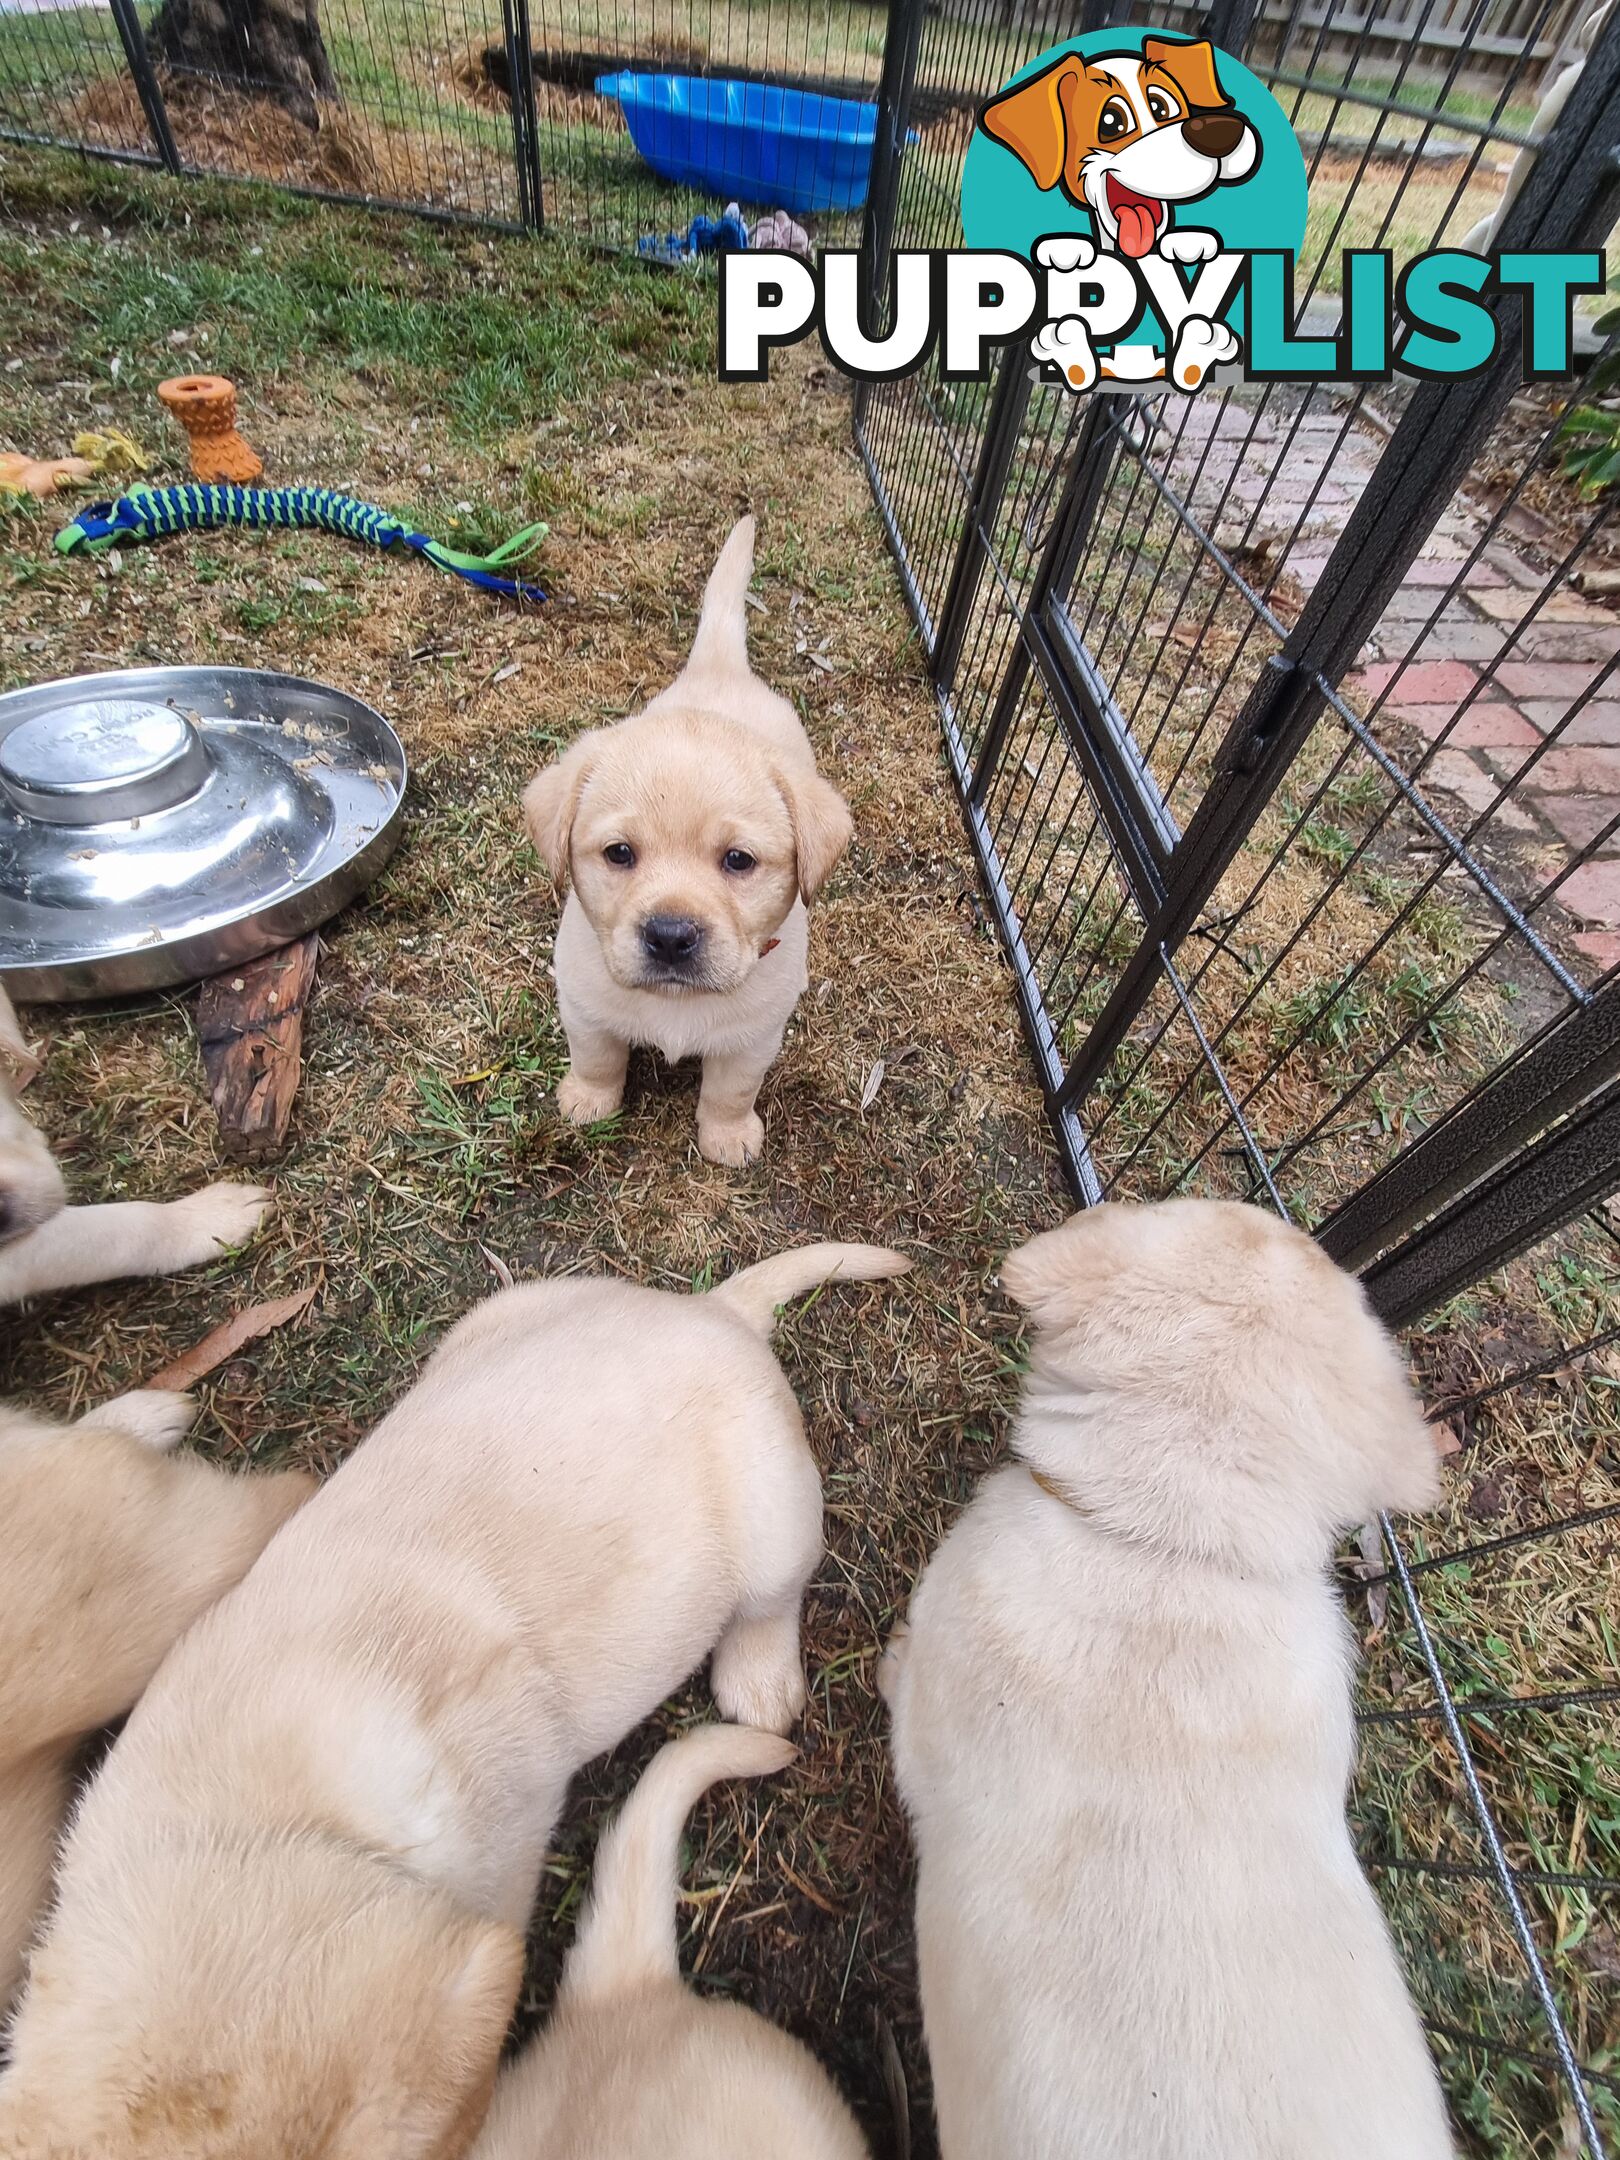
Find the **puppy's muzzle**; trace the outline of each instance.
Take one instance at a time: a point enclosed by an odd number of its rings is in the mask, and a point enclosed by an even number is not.
[[[641,945],[658,978],[665,980],[689,980],[695,977],[701,965],[705,943],[704,927],[688,917],[656,914],[644,919],[640,927]]]
[[[1202,155],[1218,161],[1232,154],[1242,141],[1249,125],[1240,115],[1224,112],[1199,111],[1192,114],[1183,124],[1184,137],[1191,148]]]

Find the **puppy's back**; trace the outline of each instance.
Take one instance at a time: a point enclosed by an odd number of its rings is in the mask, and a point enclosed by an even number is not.
[[[1451,2151],[1434,2078],[1382,1918],[1355,1861],[1341,1812],[1352,1747],[1346,1631],[1331,1590],[1317,1577],[1256,1582],[1157,1558],[1102,1535],[1016,1467],[991,1478],[931,1562],[916,1596],[893,1709],[896,1764],[919,1846],[918,1928],[924,2003],[946,2160],[1011,2151],[1030,2160],[1435,2160]]]

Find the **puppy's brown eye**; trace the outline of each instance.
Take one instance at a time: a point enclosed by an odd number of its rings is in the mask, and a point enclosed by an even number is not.
[[[636,858],[634,850],[629,844],[620,842],[607,845],[602,850],[604,859],[614,867],[627,868],[634,866]]]
[[[1103,108],[1098,121],[1098,134],[1100,142],[1107,143],[1115,140],[1132,131],[1135,123],[1129,108],[1121,99],[1110,99]]]
[[[732,848],[727,851],[722,859],[723,869],[734,874],[743,874],[753,869],[756,865],[756,858],[745,850],[738,848]]]
[[[1180,109],[1175,100],[1170,94],[1155,86],[1146,92],[1146,103],[1151,116],[1161,124],[1168,123],[1181,117]]]

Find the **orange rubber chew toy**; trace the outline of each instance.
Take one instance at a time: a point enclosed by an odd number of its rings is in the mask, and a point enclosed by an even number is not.
[[[262,460],[236,430],[237,392],[233,383],[218,375],[184,375],[159,383],[157,396],[188,433],[191,470],[199,481],[245,485],[259,478],[264,472]]]

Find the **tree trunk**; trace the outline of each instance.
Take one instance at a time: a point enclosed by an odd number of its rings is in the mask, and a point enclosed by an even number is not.
[[[312,129],[318,125],[317,98],[341,103],[341,95],[324,45],[315,0],[165,0],[151,32],[158,58],[170,67],[198,74],[271,97],[298,122]]]

